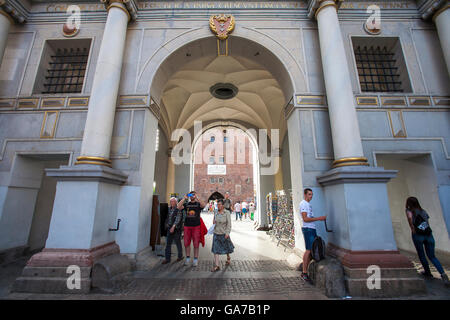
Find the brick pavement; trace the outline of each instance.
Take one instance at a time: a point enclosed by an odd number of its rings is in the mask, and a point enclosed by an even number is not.
[[[115,292],[110,294],[95,292],[85,295],[19,294],[15,293],[7,295],[8,289],[25,264],[25,258],[3,269],[0,278],[0,298],[13,299],[123,299],[212,300],[216,299],[231,300],[270,300],[287,299],[291,300],[310,299],[328,299],[322,293],[313,286],[305,283],[299,278],[299,274],[292,262],[292,253],[276,246],[265,232],[255,232],[252,227],[252,221],[233,221],[233,229],[231,237],[235,245],[235,252],[231,255],[232,261],[230,266],[225,266],[225,257],[221,257],[221,270],[215,273],[209,272],[213,265],[213,257],[210,251],[212,238],[207,236],[205,248],[201,248],[198,267],[184,266],[182,262],[175,262],[176,254],[175,246],[172,252],[174,258],[169,265],[160,265],[163,258],[152,254],[147,261],[143,261],[137,271],[121,277],[116,283]],[[435,278],[426,280],[428,293],[420,296],[406,297],[410,299],[450,299],[450,290],[444,287],[433,267],[432,268]],[[405,253],[411,259],[419,272],[421,267],[415,254]],[[204,215],[205,223],[210,224],[211,216]],[[449,265],[443,264],[448,274],[450,270]]]

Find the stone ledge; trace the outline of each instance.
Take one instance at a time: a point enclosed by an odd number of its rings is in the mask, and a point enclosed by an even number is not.
[[[352,183],[387,183],[390,179],[395,178],[398,171],[396,170],[386,170],[380,167],[373,167],[351,166],[346,167],[341,167],[332,169],[316,178],[319,184],[326,186],[335,184]]]
[[[46,175],[55,178],[59,181],[91,181],[102,182],[120,185],[126,183],[128,176],[124,173],[118,170],[103,166],[90,165],[82,164],[84,165],[70,166],[62,166],[57,169],[45,169]]]

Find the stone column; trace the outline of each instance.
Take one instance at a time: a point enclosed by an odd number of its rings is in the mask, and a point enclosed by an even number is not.
[[[10,16],[2,10],[0,8],[0,66],[3,59],[4,53],[6,46],[6,44],[10,27],[13,22],[12,18],[8,17]]]
[[[133,220],[129,217],[119,216],[124,185],[127,181],[127,175],[118,170],[111,168],[110,149],[123,56],[128,23],[131,17],[124,4],[127,1],[107,1],[108,14],[96,69],[80,156],[75,166],[63,166],[58,169],[47,169],[46,174],[57,180],[56,192],[48,237],[43,251],[32,256],[24,270],[21,277],[17,279],[14,285],[14,291],[23,292],[68,293],[87,293],[94,282],[95,263],[119,263],[115,266],[109,265],[105,268],[116,271],[127,265],[121,261],[120,249],[116,242],[118,238],[117,222],[119,217],[123,217],[125,226],[129,228]],[[79,266],[81,273],[81,289],[71,289],[66,283],[68,266]],[[140,201],[151,207],[149,187],[146,187],[146,198]],[[146,233],[138,237],[149,239]],[[153,184],[153,176],[148,175],[151,180],[148,184]],[[146,215],[151,211],[145,210]],[[135,229],[133,234],[138,234]],[[124,225],[120,225],[121,231]]]
[[[328,104],[335,160],[332,167],[344,166],[367,165],[367,160],[364,156],[361,142],[360,133],[356,111],[354,104],[354,98],[348,65],[345,52],[343,40],[338,19],[336,1],[328,0],[326,1],[319,1],[319,6],[315,11],[319,32],[320,47]]]
[[[346,285],[351,296],[364,296],[377,297],[400,296],[423,292],[425,288],[423,280],[418,277],[411,262],[404,256],[399,253],[394,236],[386,185],[388,181],[396,176],[396,171],[391,171],[378,167],[370,167],[363,151],[347,59],[337,13],[339,1],[335,0],[310,1],[310,8],[315,10],[314,15],[317,20],[321,53],[335,159],[330,170],[317,177],[317,181],[323,188],[325,197],[327,225],[334,232],[328,234],[328,254],[337,257],[342,263],[346,277]],[[367,284],[373,272],[368,272],[368,266],[375,266],[380,273],[380,286],[372,290]]]
[[[97,164],[111,167],[111,162],[109,159],[112,134],[116,109],[116,105],[119,87],[128,23],[131,17],[124,4],[120,2],[112,2],[107,8],[108,14],[94,78],[91,96],[89,102],[88,112],[81,149],[81,154],[78,158],[76,164]]]
[[[448,72],[450,76],[450,15],[450,5],[448,0],[446,4],[434,14],[432,19],[436,26],[444,56],[447,67]]]

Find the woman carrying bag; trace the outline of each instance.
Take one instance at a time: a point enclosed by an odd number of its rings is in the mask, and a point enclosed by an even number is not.
[[[417,198],[413,197],[409,197],[406,202],[406,213],[412,233],[412,239],[421,263],[424,269],[424,270],[421,274],[426,277],[433,277],[431,273],[429,265],[425,255],[426,254],[431,262],[432,262],[440,274],[443,281],[446,286],[449,286],[449,280],[443,269],[441,264],[435,255],[435,241],[430,227],[428,221],[430,216],[421,207]]]
[[[214,261],[215,265],[211,271],[214,272],[220,270],[219,261],[219,255],[227,254],[227,258],[226,265],[230,265],[231,260],[230,255],[234,250],[234,246],[230,239],[231,225],[231,211],[224,209],[224,204],[221,198],[218,202],[218,210],[214,217],[214,225],[215,223],[214,231],[212,248],[212,252],[214,255]]]

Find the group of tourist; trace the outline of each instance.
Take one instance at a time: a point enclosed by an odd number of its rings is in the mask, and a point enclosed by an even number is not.
[[[198,266],[199,246],[200,242],[204,243],[204,237],[207,232],[200,215],[206,203],[199,199],[193,190],[177,203],[177,198],[171,198],[168,216],[165,224],[167,231],[167,241],[164,264],[170,263],[171,254],[171,245],[175,241],[178,251],[178,261],[183,260],[181,240],[181,234],[184,219],[184,243],[186,254],[185,265],[189,265],[191,252],[191,241],[194,247],[194,256],[192,266]],[[440,262],[435,255],[435,241],[429,223],[429,216],[426,211],[422,209],[417,198],[408,197],[405,207],[406,217],[411,230],[413,242],[424,270],[421,274],[426,277],[432,277],[426,255],[435,266],[445,284],[449,286],[449,280]],[[252,216],[254,209],[254,203],[248,205],[239,201],[233,206],[227,192],[225,198],[217,200],[217,208],[214,212],[213,222],[214,226],[212,249],[214,256],[214,266],[211,271],[215,272],[220,270],[219,261],[219,255],[227,255],[226,265],[229,265],[231,260],[230,255],[235,249],[230,237],[231,227],[231,213],[232,207],[236,215],[236,220],[242,220],[242,215],[246,216],[249,207]],[[305,243],[305,252],[303,256],[303,269],[300,277],[307,282],[311,281],[307,272],[311,257],[311,251],[313,243],[317,236],[315,221],[326,221],[326,216],[315,217],[310,203],[313,196],[313,191],[307,187],[304,191],[304,199],[300,202],[299,209],[300,215],[303,222],[302,231]],[[187,212],[183,218],[183,211]]]
[[[256,207],[253,201],[249,203],[248,203],[244,201],[243,202],[237,201],[235,205],[234,206],[234,210],[236,217],[236,222],[238,219],[242,222],[242,217],[244,217],[244,219],[250,218],[250,220],[254,221],[254,214]]]
[[[406,202],[405,208],[406,216],[412,235],[412,240],[416,249],[419,258],[424,270],[421,274],[425,277],[433,277],[427,260],[425,256],[425,253],[436,268],[446,286],[450,285],[449,280],[440,262],[435,255],[435,241],[429,223],[429,216],[426,211],[422,209],[417,198],[413,197],[409,197]],[[304,281],[311,282],[307,272],[309,264],[311,260],[311,251],[313,243],[317,235],[315,222],[327,220],[325,216],[314,217],[310,202],[313,196],[313,192],[309,187],[304,190],[304,198],[300,204],[299,209],[303,223],[302,231],[305,242],[305,252],[303,256],[303,268],[301,276]]]
[[[204,237],[207,232],[207,230],[200,215],[202,210],[206,207],[206,203],[199,199],[195,191],[191,191],[178,203],[176,198],[172,197],[169,202],[168,215],[166,219],[165,225],[167,232],[167,238],[165,254],[165,259],[161,264],[168,264],[171,259],[171,247],[174,240],[177,246],[178,256],[177,262],[182,261],[183,257],[181,240],[182,228],[184,232],[184,244],[186,255],[184,265],[189,266],[191,259],[191,243],[193,244],[194,250],[194,255],[192,265],[194,267],[198,266],[199,248],[200,243],[204,244]],[[211,271],[214,272],[220,270],[219,261],[219,255],[227,255],[226,265],[230,265],[231,259],[230,255],[235,249],[230,237],[231,227],[231,199],[230,201],[228,192],[224,199],[217,200],[217,210],[214,210],[213,224],[214,224],[212,251],[214,255],[214,266]]]

